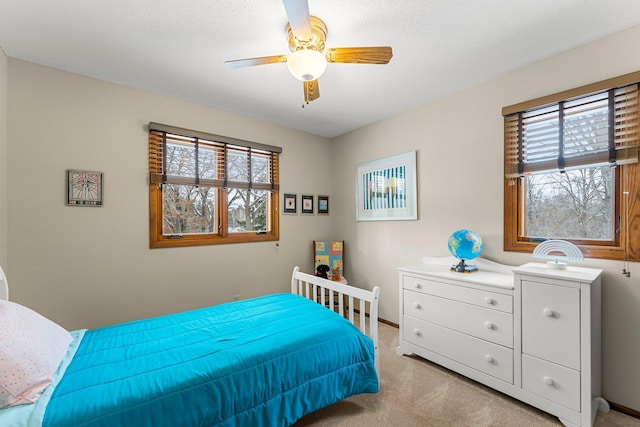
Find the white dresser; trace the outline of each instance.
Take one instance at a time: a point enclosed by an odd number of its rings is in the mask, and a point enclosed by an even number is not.
[[[471,273],[457,273],[449,270],[458,261],[453,258],[425,258],[422,265],[399,268],[400,338],[397,353],[418,355],[555,415],[567,426],[592,426],[597,409],[608,411],[608,404],[600,396],[600,270],[570,266],[565,270],[548,269],[545,263],[531,263],[518,267],[507,266],[482,259],[473,260],[479,271]]]

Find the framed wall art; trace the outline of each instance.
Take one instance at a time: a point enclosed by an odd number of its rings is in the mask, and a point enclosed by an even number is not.
[[[293,193],[284,193],[283,200],[283,213],[288,214],[297,214],[297,194]]]
[[[329,196],[322,195],[318,195],[317,198],[317,213],[320,214],[329,214]]]
[[[314,196],[312,195],[301,195],[301,213],[304,214],[313,214],[314,212]]]
[[[66,172],[67,188],[67,192],[66,204],[70,206],[81,206],[98,207],[103,205],[103,172],[68,169]]]
[[[407,220],[417,220],[416,158],[416,151],[409,152],[357,165],[356,176],[356,221]]]

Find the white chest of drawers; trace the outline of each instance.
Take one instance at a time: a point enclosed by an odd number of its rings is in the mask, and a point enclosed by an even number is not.
[[[449,267],[457,261],[452,258],[425,258],[423,265],[399,268],[400,336],[397,354],[416,354],[555,415],[567,426],[592,426],[597,409],[608,411],[608,404],[600,396],[600,269],[570,267],[565,270],[548,269],[544,263],[529,263],[517,268],[479,259],[473,261],[480,270],[470,274],[451,272]]]

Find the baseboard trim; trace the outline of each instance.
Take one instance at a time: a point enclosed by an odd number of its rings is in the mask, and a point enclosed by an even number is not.
[[[378,320],[381,323],[383,323],[396,328],[399,329],[399,324],[395,323],[379,317]],[[359,309],[354,309],[354,313],[360,314],[358,313],[360,313]],[[370,317],[370,314],[367,312],[365,312],[365,317]]]
[[[396,328],[399,329],[399,324],[392,322],[382,318],[378,318],[378,321],[381,323],[383,323]]]
[[[614,410],[622,413],[629,416],[640,419],[640,411],[632,409],[622,405],[618,404],[617,403],[608,401],[610,408]]]

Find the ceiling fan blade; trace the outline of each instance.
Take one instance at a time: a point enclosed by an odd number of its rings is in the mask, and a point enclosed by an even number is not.
[[[225,61],[225,65],[230,68],[238,68],[245,67],[278,63],[287,62],[287,55],[278,55],[276,56],[271,56],[251,58],[242,59]]]
[[[305,101],[307,104],[312,101],[318,99],[320,95],[319,92],[318,80],[317,80],[303,82],[303,86]]]
[[[306,41],[310,40],[312,35],[309,9],[307,0],[282,0],[287,14],[289,24],[295,36],[298,40]]]
[[[391,46],[378,46],[376,47],[356,47],[330,48],[325,51],[325,55],[328,62],[339,63],[350,63],[373,64],[385,64],[389,62],[393,55]]]

